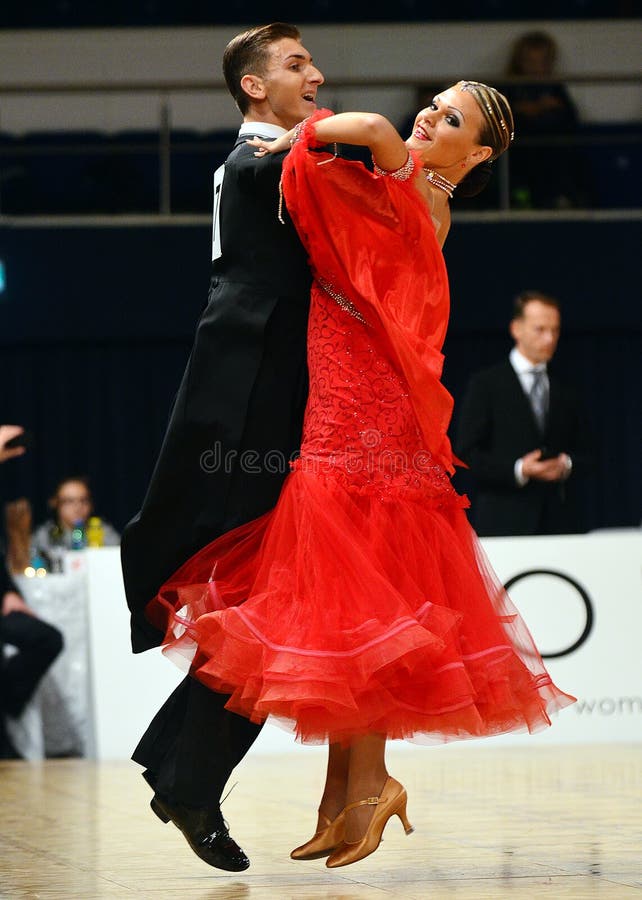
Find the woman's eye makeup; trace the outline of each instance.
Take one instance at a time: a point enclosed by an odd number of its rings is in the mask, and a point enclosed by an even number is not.
[[[461,123],[458,117],[454,114],[449,114],[444,117],[446,122],[453,127],[459,127]],[[427,108],[433,111],[438,111],[439,107],[435,99],[428,106]]]

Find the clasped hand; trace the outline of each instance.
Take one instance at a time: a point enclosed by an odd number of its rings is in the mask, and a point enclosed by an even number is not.
[[[522,474],[530,479],[546,481],[558,481],[562,480],[568,476],[569,470],[566,454],[561,453],[555,457],[548,459],[541,459],[542,451],[538,449],[526,454],[522,459]]]

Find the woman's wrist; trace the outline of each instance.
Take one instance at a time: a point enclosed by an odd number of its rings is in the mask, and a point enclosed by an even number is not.
[[[327,138],[319,139],[317,136],[317,124],[326,118],[330,118],[334,115],[330,110],[324,109],[319,109],[315,113],[301,121],[295,128],[296,136],[293,144],[298,142],[304,139],[308,148],[313,149],[318,149],[334,142],[335,138]]]
[[[310,117],[307,117],[295,125],[293,129],[289,132],[290,136],[290,144],[291,146],[300,140],[304,128]]]

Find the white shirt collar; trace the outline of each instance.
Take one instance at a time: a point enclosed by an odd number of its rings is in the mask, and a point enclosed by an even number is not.
[[[239,136],[249,134],[253,135],[258,134],[265,138],[277,138],[282,135],[287,133],[287,129],[277,125],[269,123],[257,122],[243,122],[240,127],[239,132]]]
[[[510,353],[509,357],[511,364],[518,375],[531,374],[535,371],[540,371],[547,372],[546,363],[534,364],[529,360],[514,346]]]

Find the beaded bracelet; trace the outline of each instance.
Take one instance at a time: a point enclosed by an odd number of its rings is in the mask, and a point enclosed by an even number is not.
[[[290,144],[291,146],[301,139],[301,134],[305,126],[309,119],[309,117],[307,117],[301,121],[294,126],[292,137],[290,139]]]
[[[410,152],[406,161],[399,169],[393,171],[385,170],[378,166],[373,159],[374,169],[374,173],[379,176],[386,176],[401,181],[409,180],[414,170],[415,166],[414,158]]]

